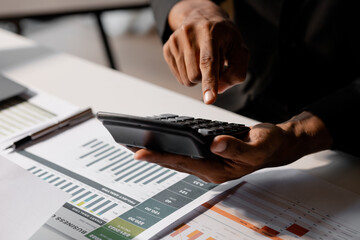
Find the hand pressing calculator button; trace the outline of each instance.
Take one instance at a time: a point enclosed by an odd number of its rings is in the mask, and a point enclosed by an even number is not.
[[[210,152],[210,146],[214,137],[218,135],[230,135],[239,138],[245,137],[251,129],[242,124],[224,122],[186,116],[179,116],[175,114],[164,114],[148,117],[142,117],[120,114],[104,112],[98,112],[97,117],[107,129],[113,137],[116,142],[129,146],[177,154],[197,158],[213,157],[217,156]]]

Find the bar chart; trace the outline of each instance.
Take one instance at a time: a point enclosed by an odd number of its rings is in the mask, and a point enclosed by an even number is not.
[[[132,152],[103,135],[103,127],[92,119],[72,129],[61,133],[48,140],[25,149],[17,150],[9,156],[33,174],[56,187],[70,194],[71,198],[63,207],[67,213],[71,212],[92,221],[97,218],[96,223],[113,228],[124,227],[128,230],[130,240],[181,208],[205,194],[217,185],[206,183],[194,176],[191,176],[147,162],[135,160]],[[111,234],[105,228],[95,229],[91,234]],[[65,215],[71,218],[76,218],[76,221],[81,221],[77,216]],[[56,222],[51,225],[61,229],[61,223],[59,226]],[[90,135],[88,129],[92,129]]]
[[[29,102],[20,98],[13,98],[0,103],[0,140],[10,136],[15,135],[27,129],[31,129],[33,127],[37,125],[45,122],[55,117],[56,115]]]
[[[28,149],[18,150],[12,156],[22,163],[25,168],[31,173],[52,185],[71,195],[70,200],[62,207],[91,221],[96,221],[101,227],[94,230],[91,234],[102,236],[114,234],[107,228],[126,228],[127,239],[131,239],[153,226],[168,216],[205,194],[216,186],[216,184],[207,183],[195,176],[183,174],[141,161],[135,161],[132,156],[133,154],[123,147],[117,146],[102,140],[93,139],[78,146],[73,146],[74,149],[81,150],[72,152],[71,157],[75,152],[77,157],[72,159],[61,156],[63,165],[66,159],[74,164],[77,159],[77,164],[81,164],[84,174],[72,171],[72,167],[66,168],[42,156],[35,154],[36,151]],[[106,186],[106,179],[101,183],[93,180],[101,174],[113,177],[112,188]],[[146,193],[145,188],[152,189],[156,185],[160,186],[152,194]],[[189,235],[194,239],[203,233],[195,232]],[[175,184],[168,183],[170,179],[178,175]],[[111,174],[105,173],[104,168],[113,173]],[[112,162],[121,161],[111,166]],[[135,197],[141,195],[143,200]],[[30,149],[36,149],[35,145]],[[56,224],[51,226],[60,227]],[[120,187],[115,186],[122,183]],[[129,192],[123,189],[130,189]],[[103,159],[98,161],[99,157]]]
[[[59,210],[60,218],[68,221],[75,222],[88,232],[83,239],[96,237],[100,239],[104,239],[113,235],[121,239],[132,239],[141,234],[144,240],[149,238],[145,235],[155,234],[154,229],[165,227],[167,217],[176,218],[175,213],[184,214],[187,210],[182,210],[192,205],[198,206],[197,199],[205,197],[218,185],[205,182],[197,177],[176,171],[143,161],[135,160],[131,151],[115,142],[97,119],[91,119],[85,122],[51,137],[47,140],[23,149],[19,149],[9,154],[8,157],[38,177],[71,195],[71,199]],[[49,224],[60,231],[63,227],[61,221],[56,219]],[[77,234],[76,229],[66,229]],[[193,233],[192,239],[201,233]]]
[[[248,182],[243,182],[233,193],[221,199],[215,199],[214,201],[205,203],[194,211],[191,216],[188,216],[189,221],[183,220],[171,231],[161,238],[164,239],[189,239],[193,240],[228,239],[272,239],[276,240],[305,239],[320,239],[318,240],[332,239],[336,240],[343,239],[360,239],[360,231],[357,229],[344,224],[341,220],[331,216],[318,209],[314,208],[296,200],[277,195],[270,191]]]
[[[100,174],[102,173],[111,174],[114,182],[128,183],[144,185],[155,184],[160,184],[168,180],[178,174],[178,172],[165,168],[159,166],[151,163],[134,160],[133,155],[130,151],[127,151],[124,147],[107,142],[103,140],[94,138],[84,143],[77,149],[78,153],[77,159],[81,161],[86,168],[91,168]]]
[[[115,199],[109,197],[95,189],[83,183],[76,180],[55,172],[50,169],[48,169],[44,166],[33,166],[29,168],[28,167],[28,171],[52,185],[70,194],[71,197],[68,203],[92,214],[99,217],[106,215],[108,216],[100,219],[107,221],[111,219],[115,216],[121,212],[117,210],[113,212],[110,211],[116,209],[121,203]]]

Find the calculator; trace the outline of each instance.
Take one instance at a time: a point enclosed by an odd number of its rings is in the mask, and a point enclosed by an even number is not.
[[[131,147],[144,148],[157,151],[170,153],[187,156],[194,158],[210,158],[219,157],[210,151],[210,146],[214,137],[218,135],[230,135],[240,139],[245,137],[251,129],[243,124],[225,122],[187,116],[181,116],[174,114],[163,114],[146,117],[142,117],[123,114],[104,112],[99,112],[95,114],[112,136],[116,142]]]

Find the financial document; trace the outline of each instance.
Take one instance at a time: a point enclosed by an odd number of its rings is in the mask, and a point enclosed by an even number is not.
[[[71,196],[63,205],[45,224],[70,239],[177,239],[203,240],[224,239],[344,239],[360,239],[360,221],[354,212],[360,212],[360,197],[302,172],[284,167],[280,168],[261,170],[237,180],[221,185],[207,183],[194,176],[172,170],[150,163],[134,160],[133,153],[115,142],[111,136],[98,120],[92,119],[25,149],[4,153],[7,158],[26,169],[30,173]]]
[[[239,185],[216,198],[203,204],[185,217],[179,220],[157,235],[154,239],[179,240],[187,239],[196,240],[233,239],[257,239],[292,240],[296,239],[329,240],[349,240],[360,239],[360,219],[356,213],[360,212],[360,196],[330,184],[303,172],[299,170],[281,168],[268,171],[262,171],[246,176]]]
[[[18,150],[6,156],[40,179],[71,195],[71,199],[57,212],[53,216],[47,223],[52,228],[76,239],[148,239],[162,229],[203,203],[211,199],[227,189],[237,184],[237,180],[223,185],[207,183],[194,176],[172,170],[150,163],[134,160],[133,153],[115,142],[107,131],[97,119],[91,119],[56,136],[22,150]]]

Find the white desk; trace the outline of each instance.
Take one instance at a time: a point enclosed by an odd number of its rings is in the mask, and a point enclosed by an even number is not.
[[[233,113],[213,106],[207,106],[201,102],[158,87],[124,74],[86,61],[66,54],[54,52],[43,48],[30,41],[16,35],[0,30],[0,71],[11,78],[29,86],[42,90],[82,107],[91,106],[95,112],[100,110],[125,113],[144,116],[167,112],[242,123],[252,126],[255,122]],[[344,154],[331,151],[324,151],[303,158],[292,164],[292,168],[303,169],[307,172],[341,187],[360,194],[360,160]]]

